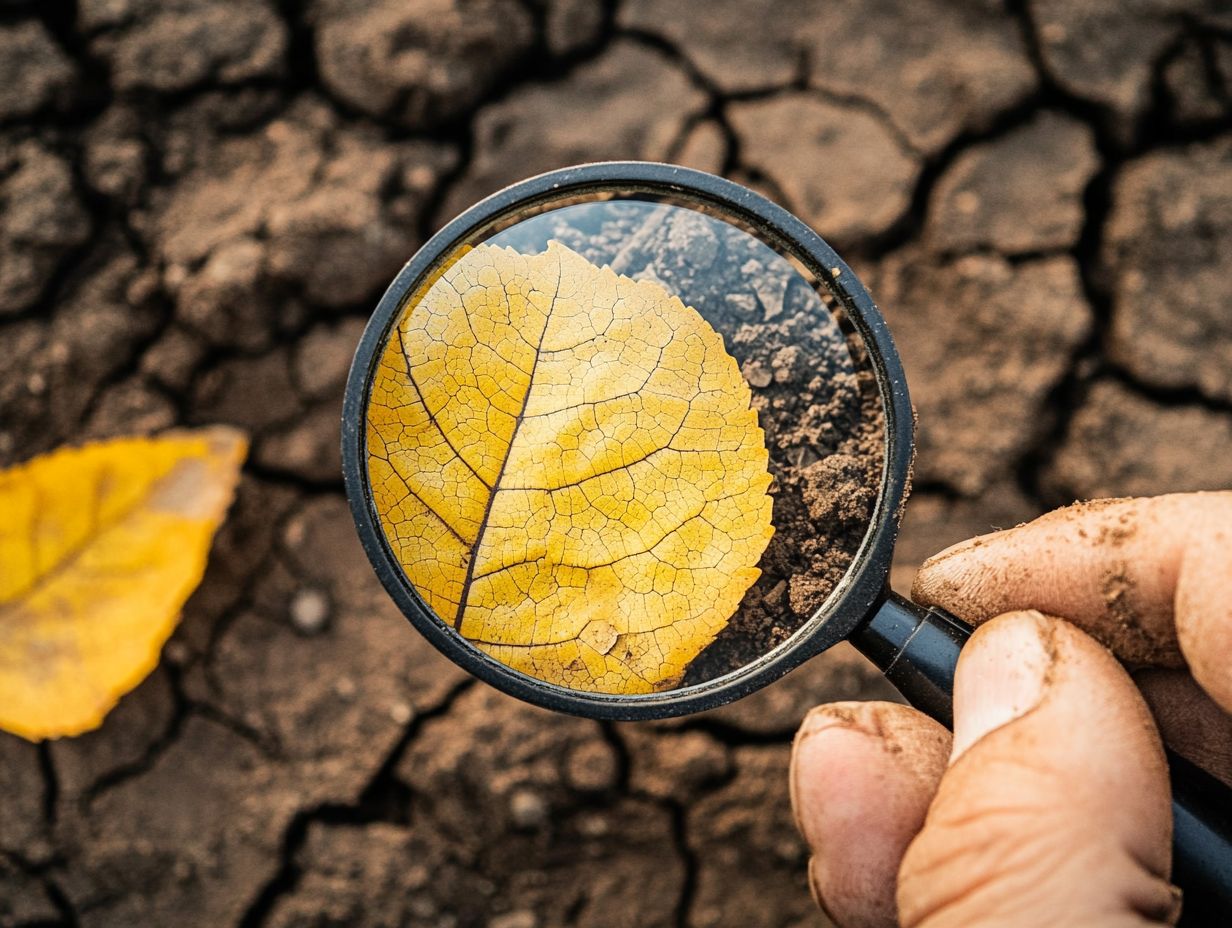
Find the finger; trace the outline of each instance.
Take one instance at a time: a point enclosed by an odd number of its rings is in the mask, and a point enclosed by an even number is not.
[[[1176,625],[1180,647],[1195,679],[1210,696],[1227,711],[1232,712],[1232,625],[1232,553],[1229,549],[1229,530],[1232,526],[1232,508],[1218,511],[1205,510],[1193,520],[1194,536],[1183,552],[1175,596]]]
[[[1151,669],[1134,673],[1134,678],[1148,705],[1165,742],[1185,758],[1232,786],[1232,719],[1196,683],[1187,672],[1173,670]]]
[[[1072,626],[1032,611],[997,617],[976,631],[962,653],[956,674],[954,757],[940,784],[920,834],[907,850],[900,872],[898,899],[904,926],[1136,925],[1170,923],[1176,914],[1176,896],[1167,882],[1170,864],[1171,819],[1167,772],[1158,736],[1137,688],[1111,654]]]
[[[843,928],[896,927],[895,878],[905,849],[920,827],[950,753],[950,732],[915,709],[893,703],[847,702],[819,706],[807,716],[794,740],[791,770],[791,795],[797,822],[811,850],[809,881],[819,905]]]
[[[1228,546],[1232,522],[1232,493],[1194,493],[1139,499],[1097,501],[1059,509],[1021,527],[966,541],[926,561],[917,576],[912,595],[922,603],[941,606],[976,624],[1005,611],[1032,609],[1064,616],[1090,633],[1130,663],[1174,667],[1188,663],[1196,679],[1217,702],[1232,712],[1232,638],[1232,556]]]

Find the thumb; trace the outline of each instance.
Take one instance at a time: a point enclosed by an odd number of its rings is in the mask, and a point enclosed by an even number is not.
[[[1125,671],[1105,649],[1072,626],[1032,611],[1002,615],[978,629],[961,654],[955,682],[955,731],[952,756],[920,833],[907,850],[899,874],[898,903],[903,926],[1105,926],[1171,924],[1178,914],[1178,895],[1169,885],[1171,822],[1167,770],[1159,739],[1142,699]]]

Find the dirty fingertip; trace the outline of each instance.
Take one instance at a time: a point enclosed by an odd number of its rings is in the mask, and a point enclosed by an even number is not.
[[[1007,530],[969,539],[954,545],[925,560],[914,578],[911,595],[914,600],[924,605],[946,608],[968,621],[978,621],[989,616],[980,601],[980,577],[988,556],[999,548],[1001,540],[1013,530]]]
[[[907,844],[919,829],[949,755],[950,735],[943,727],[909,707],[894,704],[849,702],[820,706],[808,715],[797,736],[792,758],[791,791],[796,821],[811,850],[810,886],[822,909],[843,926],[896,925],[895,891],[897,870]]]

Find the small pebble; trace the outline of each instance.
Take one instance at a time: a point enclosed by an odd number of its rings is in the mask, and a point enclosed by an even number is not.
[[[519,789],[510,796],[509,808],[511,817],[515,826],[521,829],[531,830],[540,828],[547,824],[549,811],[546,801],[537,793],[528,789]]]
[[[764,388],[770,385],[774,378],[770,371],[763,367],[760,362],[752,361],[754,362],[746,362],[742,369],[742,373],[751,386],[755,388]]]
[[[408,704],[404,702],[396,702],[389,708],[389,715],[394,722],[400,725],[405,725],[409,723],[414,715],[413,708]]]
[[[420,864],[413,864],[406,870],[404,880],[406,886],[410,889],[420,889],[428,885],[431,879],[431,874],[427,867]]]
[[[973,215],[980,209],[981,203],[979,195],[973,191],[967,190],[957,194],[954,199],[954,204],[959,213],[969,216]]]
[[[594,814],[580,818],[578,824],[578,829],[584,836],[595,838],[605,836],[610,830],[610,826],[608,822],[602,815]]]
[[[779,350],[772,359],[771,364],[775,381],[782,383],[790,382],[794,378],[800,355],[800,350],[798,346],[790,345]]]
[[[789,280],[788,276],[763,276],[754,285],[757,293],[757,297],[765,311],[764,318],[768,321],[779,315],[783,311]]]
[[[437,906],[431,898],[426,896],[415,896],[411,901],[408,907],[413,915],[421,919],[426,919],[436,914],[437,910]]]
[[[728,294],[725,298],[726,303],[734,309],[745,314],[751,314],[755,312],[757,308],[757,299],[753,295],[736,293],[737,294]]]
[[[776,609],[782,607],[787,591],[787,582],[784,580],[779,580],[763,597],[763,601],[769,606]]]
[[[293,597],[290,608],[291,621],[296,630],[307,636],[317,635],[326,628],[330,615],[330,602],[325,593],[315,588],[306,588],[298,591]]]

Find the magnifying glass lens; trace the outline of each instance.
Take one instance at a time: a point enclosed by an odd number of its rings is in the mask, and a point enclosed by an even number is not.
[[[884,412],[868,357],[825,278],[720,207],[698,200],[602,189],[535,206],[475,231],[438,260],[411,289],[375,355],[365,413],[367,469],[373,507],[387,546],[410,586],[440,626],[480,654],[546,686],[628,697],[700,686],[755,664],[822,622],[870,528],[883,475]]]

